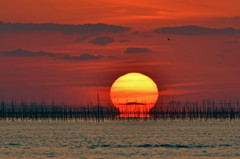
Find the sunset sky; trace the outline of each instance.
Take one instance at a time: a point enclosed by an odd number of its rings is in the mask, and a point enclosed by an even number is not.
[[[90,101],[96,102],[97,93],[99,93],[102,103],[108,103],[110,88],[115,79],[128,72],[139,72],[149,76],[156,82],[159,90],[160,98],[166,96],[187,97],[195,99],[220,98],[230,98],[234,99],[240,96],[240,17],[240,0],[147,0],[25,0],[8,0],[0,2],[0,99],[8,100],[13,97],[19,100],[24,99],[28,100],[35,99],[39,101],[44,99],[50,102],[53,98],[57,103],[65,102],[71,104],[85,104]]]

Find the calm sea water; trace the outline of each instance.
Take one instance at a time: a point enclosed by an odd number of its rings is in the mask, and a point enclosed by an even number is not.
[[[154,122],[154,121],[141,122],[137,121],[124,122],[118,121],[109,121],[100,123],[92,122],[0,122],[0,158],[87,158],[205,158],[240,158],[240,122],[213,122],[181,121],[169,121],[165,122],[161,121]]]

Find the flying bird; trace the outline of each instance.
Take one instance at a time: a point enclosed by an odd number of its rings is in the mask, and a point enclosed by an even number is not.
[[[169,42],[171,40],[168,36],[167,39]]]

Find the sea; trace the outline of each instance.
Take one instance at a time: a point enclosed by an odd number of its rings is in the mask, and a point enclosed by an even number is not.
[[[124,158],[135,158],[139,159],[144,158],[164,158],[168,159],[175,158],[185,158],[189,159],[200,158],[204,159],[211,158],[240,158],[240,125],[239,121],[163,121],[136,121],[132,120],[126,121],[109,121],[105,120],[104,122],[88,121],[36,121],[19,121],[15,122],[9,121],[0,121],[0,159],[17,158],[31,158],[35,159],[54,158],[60,159],[75,158],[85,159],[92,158],[101,159]]]

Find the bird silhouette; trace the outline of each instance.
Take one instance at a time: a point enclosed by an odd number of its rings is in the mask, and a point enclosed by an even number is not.
[[[168,36],[167,39],[169,42],[171,40]]]

